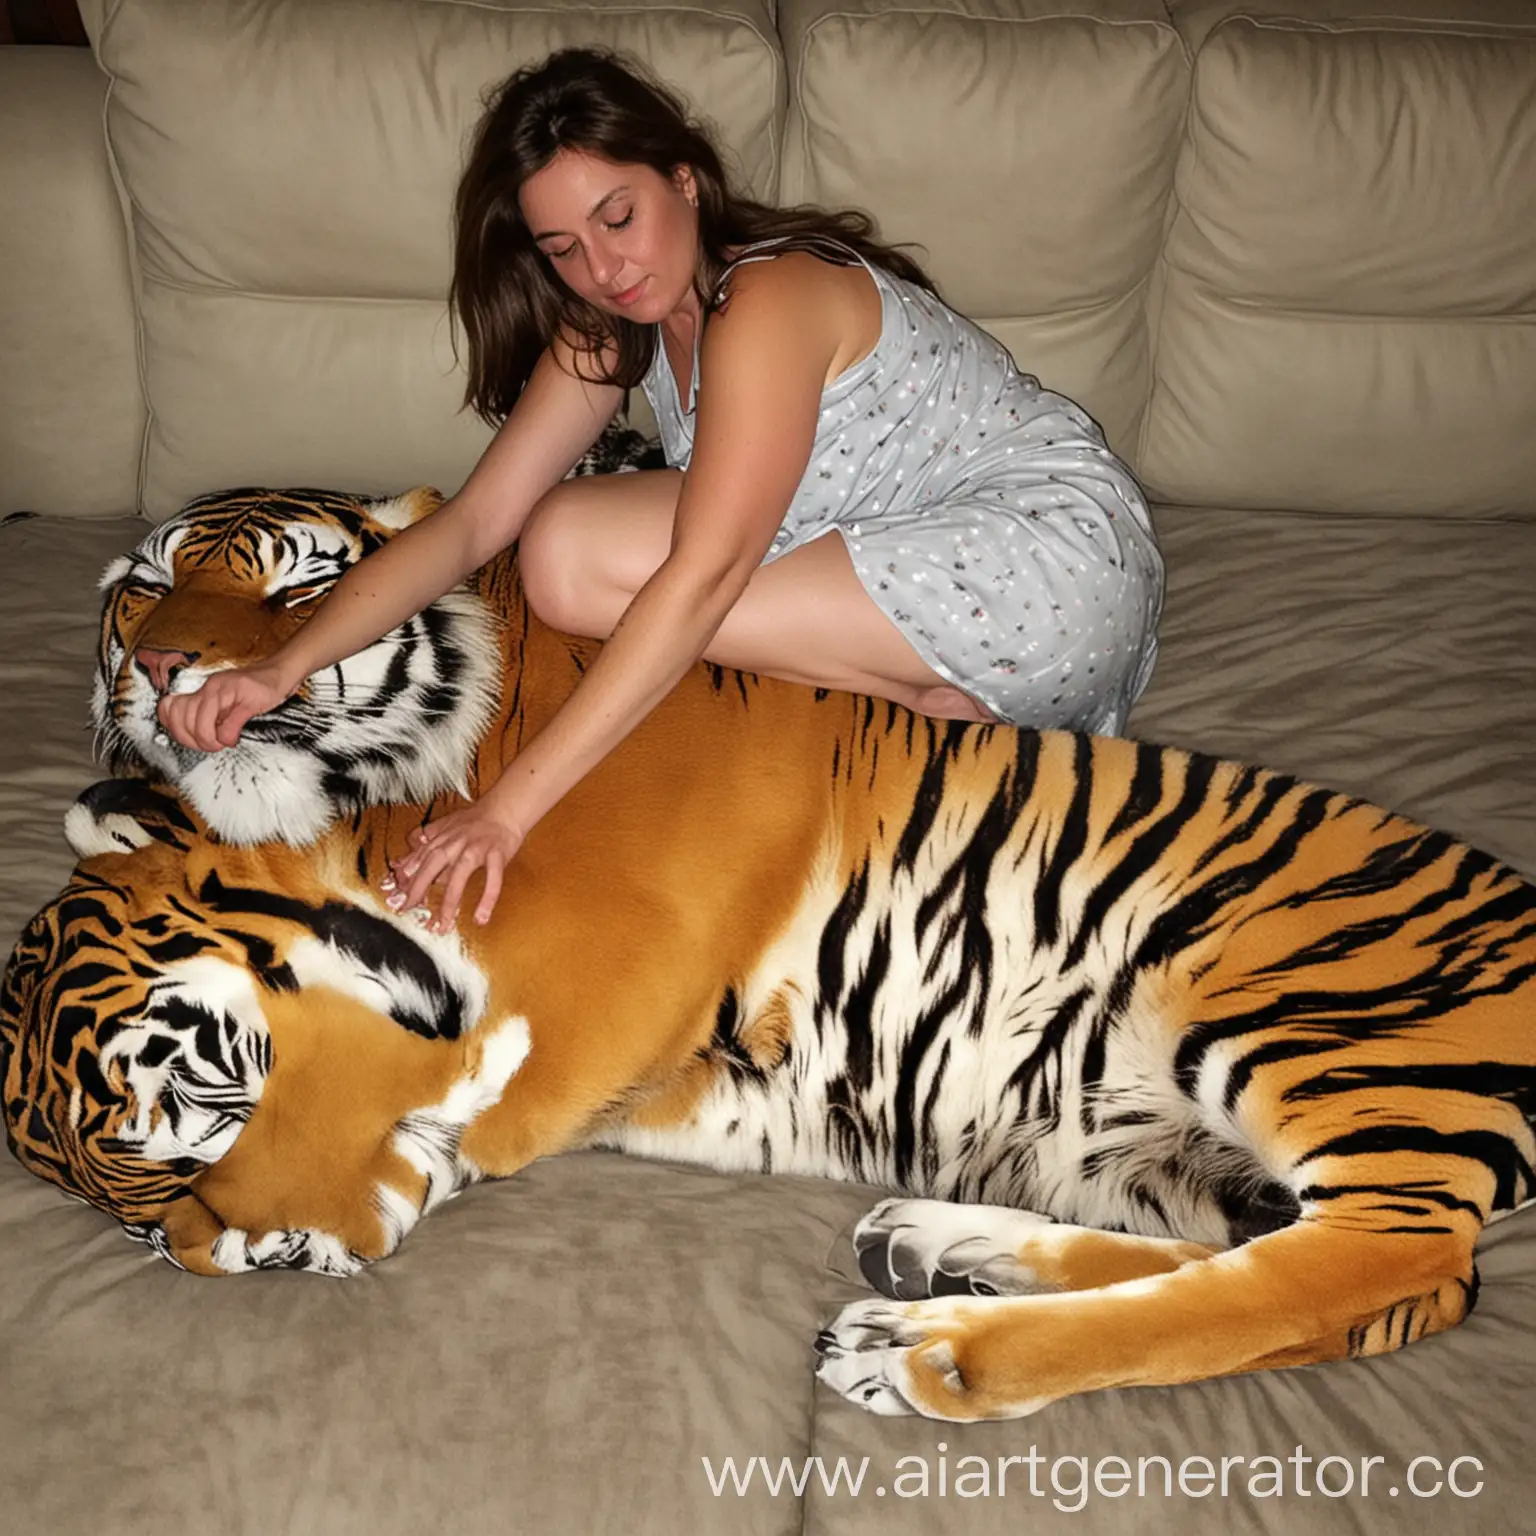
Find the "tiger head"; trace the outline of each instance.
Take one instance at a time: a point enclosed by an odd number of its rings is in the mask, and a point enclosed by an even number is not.
[[[437,936],[389,910],[358,871],[352,827],[340,825],[303,850],[276,843],[237,849],[217,840],[173,794],[138,779],[97,784],[81,801],[125,846],[87,858],[25,929],[0,977],[0,1114],[12,1153],[30,1171],[118,1220],[130,1234],[183,1268],[210,1275],[279,1267],[345,1274],[393,1249],[418,1217],[471,1176],[456,1158],[457,1137],[471,1118],[495,1098],[527,1048],[520,1018],[485,1028],[489,982],[457,936]],[[394,1170],[393,1185],[369,1169]]]
[[[362,651],[314,674],[281,706],[246,723],[237,745],[210,755],[181,746],[164,731],[155,714],[162,694],[194,692],[215,672],[263,660],[289,638],[345,570],[401,529],[436,510],[442,498],[429,488],[376,500],[320,491],[246,489],[199,497],[107,568],[101,583],[105,595],[92,709],[104,757],[115,772],[149,772],[173,784],[226,842],[309,844],[341,815],[364,805],[425,801],[453,789],[463,793],[473,755],[496,707],[501,678],[499,622],[479,595],[467,588],[451,592]]]
[[[115,1216],[133,1235],[152,1241],[169,1211],[188,1200],[193,1180],[232,1146],[259,1097],[271,1062],[256,973],[229,963],[214,945],[190,934],[174,906],[149,910],[161,885],[176,889],[172,856],[155,846],[133,854],[137,868],[126,882],[100,870],[77,869],[65,890],[27,925],[0,981],[0,1078],[8,1143],[21,1164],[73,1196]],[[122,855],[97,865],[129,866]]]

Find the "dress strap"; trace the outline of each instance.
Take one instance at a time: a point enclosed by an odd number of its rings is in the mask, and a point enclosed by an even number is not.
[[[846,258],[840,265],[853,265],[856,261],[873,271],[868,262],[851,247],[834,237],[821,235],[784,235],[758,241],[746,246],[723,271],[715,289],[715,300],[719,299],[731,275],[738,266],[754,262],[770,260],[794,250],[803,250],[815,255],[826,257],[830,251],[836,251]]]

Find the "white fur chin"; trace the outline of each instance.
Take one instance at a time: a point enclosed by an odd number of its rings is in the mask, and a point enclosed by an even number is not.
[[[227,842],[240,846],[278,840],[296,846],[306,846],[320,837],[336,818],[338,808],[323,791],[321,765],[306,751],[267,741],[256,750],[243,750],[238,746],[208,756],[185,773],[178,786],[205,820]]]

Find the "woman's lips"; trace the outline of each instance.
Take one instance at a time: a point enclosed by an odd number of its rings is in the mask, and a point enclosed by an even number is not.
[[[638,297],[647,279],[642,279],[634,285],[612,296],[612,302],[621,305],[628,305],[633,303]]]

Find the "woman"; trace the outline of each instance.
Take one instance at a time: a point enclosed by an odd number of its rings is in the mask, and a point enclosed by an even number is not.
[[[511,77],[490,100],[457,195],[453,305],[469,341],[468,403],[501,427],[462,489],[438,511],[350,570],[304,627],[265,663],[212,676],[198,694],[166,696],[160,718],[179,742],[209,752],[234,743],[248,718],[276,707],[313,672],[365,646],[455,585],[515,539],[530,606],[552,626],[609,641],[569,701],[475,804],[430,824],[387,882],[392,907],[415,906],[442,879],[437,930],[452,926],[470,876],[485,871],[476,920],[487,921],[507,864],[538,819],[642,720],[699,658],[761,674],[878,695],[934,717],[1117,731],[1151,672],[1163,572],[1138,488],[1084,412],[1017,372],[1003,347],[942,304],[916,264],[876,240],[860,214],[772,209],[732,193],[715,150],[670,92],[609,54],[570,49]],[[563,482],[639,382],[660,421],[669,470]]]

